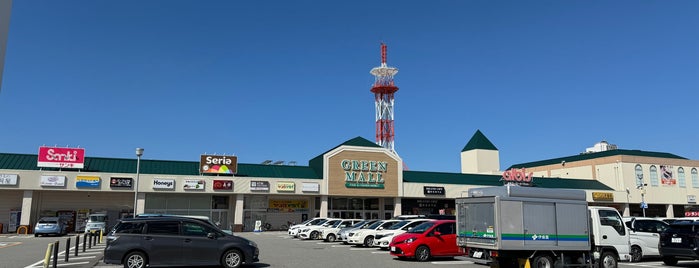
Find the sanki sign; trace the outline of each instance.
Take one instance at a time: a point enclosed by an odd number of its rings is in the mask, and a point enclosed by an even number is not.
[[[514,184],[526,186],[531,186],[533,179],[533,171],[527,174],[525,168],[519,169],[513,169],[515,168],[503,172],[501,180],[505,182],[505,185],[509,183]]]
[[[387,162],[379,161],[357,160],[353,160],[343,159],[340,164],[345,173],[345,186],[348,188],[369,188],[384,189],[384,184],[385,182],[383,176],[387,172],[388,164]]]

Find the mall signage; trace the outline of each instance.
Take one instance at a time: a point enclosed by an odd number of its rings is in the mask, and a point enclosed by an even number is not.
[[[153,189],[164,189],[171,190],[175,189],[175,180],[173,179],[154,179],[153,182]]]
[[[204,190],[205,188],[205,181],[200,179],[185,179],[183,182],[183,189],[186,190]]]
[[[131,188],[133,185],[133,178],[115,177],[111,177],[110,180],[110,187],[121,188]]]
[[[303,184],[302,182],[302,191],[305,192],[319,192],[319,183],[308,183],[304,182]]]
[[[295,183],[293,182],[277,182],[276,187],[277,191],[280,192],[294,192],[295,190]]]
[[[428,186],[424,186],[423,189],[424,196],[425,195],[445,195],[445,188],[443,187]]]
[[[73,168],[80,169],[84,168],[84,157],[85,153],[84,148],[69,148],[49,147],[41,146],[39,149],[37,167]]]
[[[695,204],[696,202],[696,196],[694,195],[688,195],[687,198],[687,202],[690,203]]]
[[[385,182],[383,176],[387,173],[388,167],[388,163],[384,161],[355,160],[343,159],[340,164],[342,169],[345,171],[345,186],[348,188],[369,188],[384,189],[384,184]]]
[[[89,188],[99,188],[100,186],[100,177],[98,176],[77,176],[76,179],[76,187]]]
[[[18,175],[16,174],[0,174],[0,185],[17,185]]]
[[[593,201],[614,201],[614,198],[613,193],[603,192],[592,192],[592,197]]]
[[[250,181],[250,190],[253,191],[269,191],[270,189],[270,185],[268,181]]]
[[[232,180],[213,180],[213,189],[216,190],[233,190],[233,185],[234,185]]]
[[[65,176],[46,175],[42,175],[40,179],[40,186],[46,186],[61,187],[65,186],[66,178]]]
[[[533,176],[533,171],[527,174],[525,168],[519,169],[514,168],[503,172],[501,180],[506,184],[514,184],[524,186],[532,186]]]
[[[237,174],[237,156],[207,155],[201,155],[200,160],[200,173],[219,174]]]

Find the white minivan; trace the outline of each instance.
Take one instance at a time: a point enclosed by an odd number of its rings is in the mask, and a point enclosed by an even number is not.
[[[660,256],[658,248],[660,233],[668,228],[669,225],[665,222],[659,219],[638,217],[624,217],[625,224],[629,230],[631,243],[631,262],[637,262],[646,257],[656,257]]]

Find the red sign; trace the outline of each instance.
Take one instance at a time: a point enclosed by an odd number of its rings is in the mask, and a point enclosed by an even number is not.
[[[231,180],[214,180],[213,183],[213,189],[216,190],[233,190],[233,181]]]
[[[85,156],[84,148],[69,148],[47,147],[43,146],[39,148],[38,158],[38,162],[37,167],[46,167],[69,168],[73,168],[80,169],[84,168],[84,154]]]
[[[532,181],[533,175],[533,171],[528,174],[527,174],[525,169],[523,168],[521,169],[511,169],[504,172],[503,173],[501,181],[502,180],[506,182],[506,183],[510,183],[530,185]]]

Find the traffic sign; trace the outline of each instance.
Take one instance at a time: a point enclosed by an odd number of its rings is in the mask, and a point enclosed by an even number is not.
[[[644,202],[641,202],[640,204],[640,208],[645,209],[649,208],[648,207],[648,204]]]

